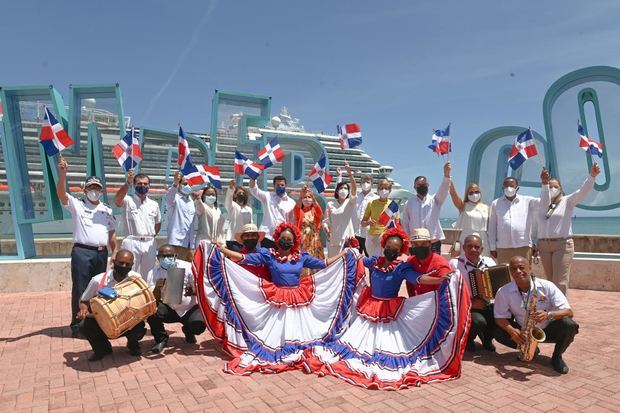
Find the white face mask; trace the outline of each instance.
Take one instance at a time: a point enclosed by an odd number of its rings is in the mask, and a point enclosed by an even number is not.
[[[550,187],[549,190],[550,197],[552,200],[556,198],[560,193],[561,192],[560,188],[554,187]]]
[[[313,203],[312,199],[304,198],[303,200],[302,198],[302,203],[305,207],[309,207],[313,205]]]
[[[185,184],[180,187],[179,192],[184,195],[189,195],[191,192],[191,186],[187,184]]]
[[[390,192],[389,190],[385,189],[380,189],[378,193],[380,198],[384,199],[387,198]]]
[[[348,197],[349,193],[349,191],[348,190],[343,188],[338,191],[338,195],[340,199],[346,199]]]
[[[504,189],[504,193],[506,197],[511,197],[515,196],[517,192],[517,188],[513,187],[507,187],[505,188]]]
[[[216,201],[216,196],[210,195],[211,196],[206,196],[205,201],[208,205],[214,205]]]
[[[98,201],[101,195],[101,191],[95,190],[88,190],[86,194],[88,200],[92,202],[94,202]]]
[[[372,184],[368,182],[363,182],[361,186],[363,191],[366,192],[370,191]]]
[[[472,194],[468,194],[468,198],[470,202],[475,203],[476,203],[480,200],[481,196],[481,194],[479,193],[474,193]]]

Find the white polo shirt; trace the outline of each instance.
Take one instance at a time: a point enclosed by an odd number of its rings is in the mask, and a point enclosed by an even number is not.
[[[99,289],[105,287],[113,287],[118,283],[113,276],[113,270],[108,270],[108,271],[97,275],[92,278],[91,279],[80,299],[82,301],[87,302],[96,296]],[[130,271],[127,276],[133,276],[140,277],[140,274],[134,271]],[[106,280],[102,280],[104,276]]]
[[[109,239],[109,234],[115,232],[116,222],[112,212],[112,208],[101,202],[95,205],[88,200],[80,200],[69,194],[68,195],[68,201],[65,206],[72,216],[73,236],[73,242],[96,247],[107,246]]]
[[[421,200],[416,194],[408,200],[401,215],[401,224],[406,232],[411,235],[415,229],[427,228],[433,241],[444,240],[445,236],[440,224],[440,214],[441,208],[448,194],[451,180],[452,179],[444,177],[440,186],[436,194],[432,195],[428,194]]]
[[[179,192],[176,187],[171,186],[165,195],[167,222],[167,243],[171,245],[187,248],[192,248],[194,240],[194,219],[196,215],[196,208],[191,195],[185,195]]]
[[[161,214],[158,203],[147,196],[143,203],[136,194],[125,196],[121,207],[121,219],[123,226],[125,236],[148,236],[153,237],[156,235],[155,224],[161,223]]]
[[[499,248],[513,248],[528,247],[532,245],[532,227],[535,217],[535,213],[540,204],[540,199],[529,196],[522,196],[517,194],[511,202],[504,195],[493,201],[489,212],[488,237],[489,246],[491,251],[495,251]]]
[[[494,314],[494,318],[512,319],[513,316],[520,326],[524,326],[528,303],[531,298],[534,283],[538,295],[538,299],[536,307],[537,311],[545,311],[545,312],[569,309],[570,306],[565,296],[553,282],[543,279],[535,278],[535,282],[531,284],[529,293],[521,293],[514,280],[510,283],[505,285],[499,289],[495,297]],[[536,325],[543,330],[550,322],[546,320]]]
[[[264,231],[267,237],[271,239],[276,227],[280,224],[286,222],[293,222],[292,216],[295,205],[295,201],[286,194],[281,197],[273,193],[264,191],[255,186],[250,188],[251,195],[261,202],[263,209],[263,218],[259,230]]]
[[[183,315],[197,304],[197,298],[195,295],[189,296],[183,294],[181,304],[175,305],[168,305],[175,310],[181,318]],[[159,263],[147,274],[147,284],[153,289],[158,279],[166,279],[168,271],[160,267]],[[177,259],[175,264],[177,268],[183,268],[185,271],[185,276],[183,288],[184,292],[187,286],[193,286],[194,282],[191,266],[189,262]]]

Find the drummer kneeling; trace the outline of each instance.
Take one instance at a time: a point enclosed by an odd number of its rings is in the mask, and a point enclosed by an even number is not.
[[[78,318],[83,320],[80,325],[80,330],[89,342],[94,352],[88,360],[91,361],[97,361],[112,353],[112,347],[108,338],[92,315],[90,310],[89,303],[91,299],[97,296],[99,290],[105,287],[111,288],[124,280],[129,276],[139,276],[141,275],[131,270],[134,263],[134,258],[132,252],[125,249],[120,249],[112,260],[113,265],[113,269],[95,276],[90,281],[83,294],[80,299]],[[127,339],[127,347],[131,355],[138,356],[141,354],[139,340],[143,338],[146,332],[145,324],[144,320],[123,334]]]
[[[168,245],[164,245],[159,248],[157,258],[157,264],[149,273],[147,277],[149,284],[154,285],[154,294],[158,299],[157,312],[147,319],[156,343],[152,348],[152,352],[159,353],[167,346],[169,337],[164,327],[164,323],[182,323],[182,329],[187,343],[196,343],[196,335],[200,335],[205,331],[206,327],[199,309],[194,288],[193,276],[190,263],[176,258],[175,247]]]

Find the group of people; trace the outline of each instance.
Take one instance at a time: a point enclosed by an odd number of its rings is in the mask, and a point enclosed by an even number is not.
[[[509,177],[503,181],[504,195],[485,206],[479,185],[469,184],[464,198],[460,198],[451,177],[450,161],[443,166],[444,176],[436,194],[429,194],[430,182],[424,175],[414,178],[414,194],[392,218],[395,228],[388,228],[378,219],[390,203],[391,181],[382,179],[374,192],[371,176],[362,176],[358,185],[347,163],[348,180],[337,182],[333,199],[323,208],[310,188],[303,187],[296,201],[288,195],[286,177],[275,176],[272,191],[260,190],[252,179],[248,190],[231,181],[225,196],[226,215],[219,209],[217,189],[210,187],[195,192],[177,172],[164,198],[168,241],[158,249],[155,238],[161,229],[162,217],[159,204],[149,197],[150,180],[147,175],[128,172],[126,183],[118,189],[113,203],[120,208],[124,238],[119,248],[116,244],[116,221],[111,208],[100,201],[103,185],[98,177],[88,177],[84,185],[85,198],[80,200],[66,192],[67,161],[59,159],[58,198],[72,215],[74,244],[71,255],[72,289],[72,335],[84,334],[94,350],[90,360],[99,360],[111,352],[111,344],[89,313],[88,302],[104,287],[112,287],[130,275],[142,277],[158,296],[170,267],[185,270],[184,295],[181,304],[171,306],[158,299],[157,312],[146,320],[156,343],[150,350],[160,354],[169,343],[164,323],[181,322],[186,342],[193,343],[206,328],[234,358],[225,368],[229,373],[272,372],[298,368],[321,375],[330,374],[362,387],[392,389],[458,377],[463,351],[475,351],[475,337],[480,337],[484,350],[495,351],[494,340],[511,347],[522,346],[527,339],[521,332],[529,316],[547,333],[547,341],[556,343],[551,365],[560,373],[569,372],[562,355],[579,329],[566,298],[573,248],[570,220],[574,207],[589,193],[600,170],[596,163],[581,188],[572,194],[563,194],[560,182],[542,169],[540,198],[520,195],[517,179]],[[506,262],[514,281],[499,289],[494,302],[473,296],[468,280],[471,273]],[[440,255],[444,234],[438,218],[448,193],[459,211],[460,255],[449,262]],[[138,355],[146,329],[143,321],[125,334],[131,354]],[[529,259],[538,250],[547,280],[533,276]],[[263,218],[258,227],[249,195],[262,205]],[[533,315],[526,311],[534,294],[539,298]],[[113,252],[111,269],[107,270],[108,250]]]

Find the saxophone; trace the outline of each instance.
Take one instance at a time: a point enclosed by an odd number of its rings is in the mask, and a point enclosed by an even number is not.
[[[525,338],[524,344],[519,346],[520,355],[519,356],[519,360],[529,362],[534,358],[538,343],[545,341],[546,337],[545,332],[540,328],[534,325],[536,324],[533,318],[533,313],[535,312],[538,299],[538,294],[535,287],[534,279],[532,279],[534,285],[531,298],[529,301],[524,324],[521,330],[521,336]]]

